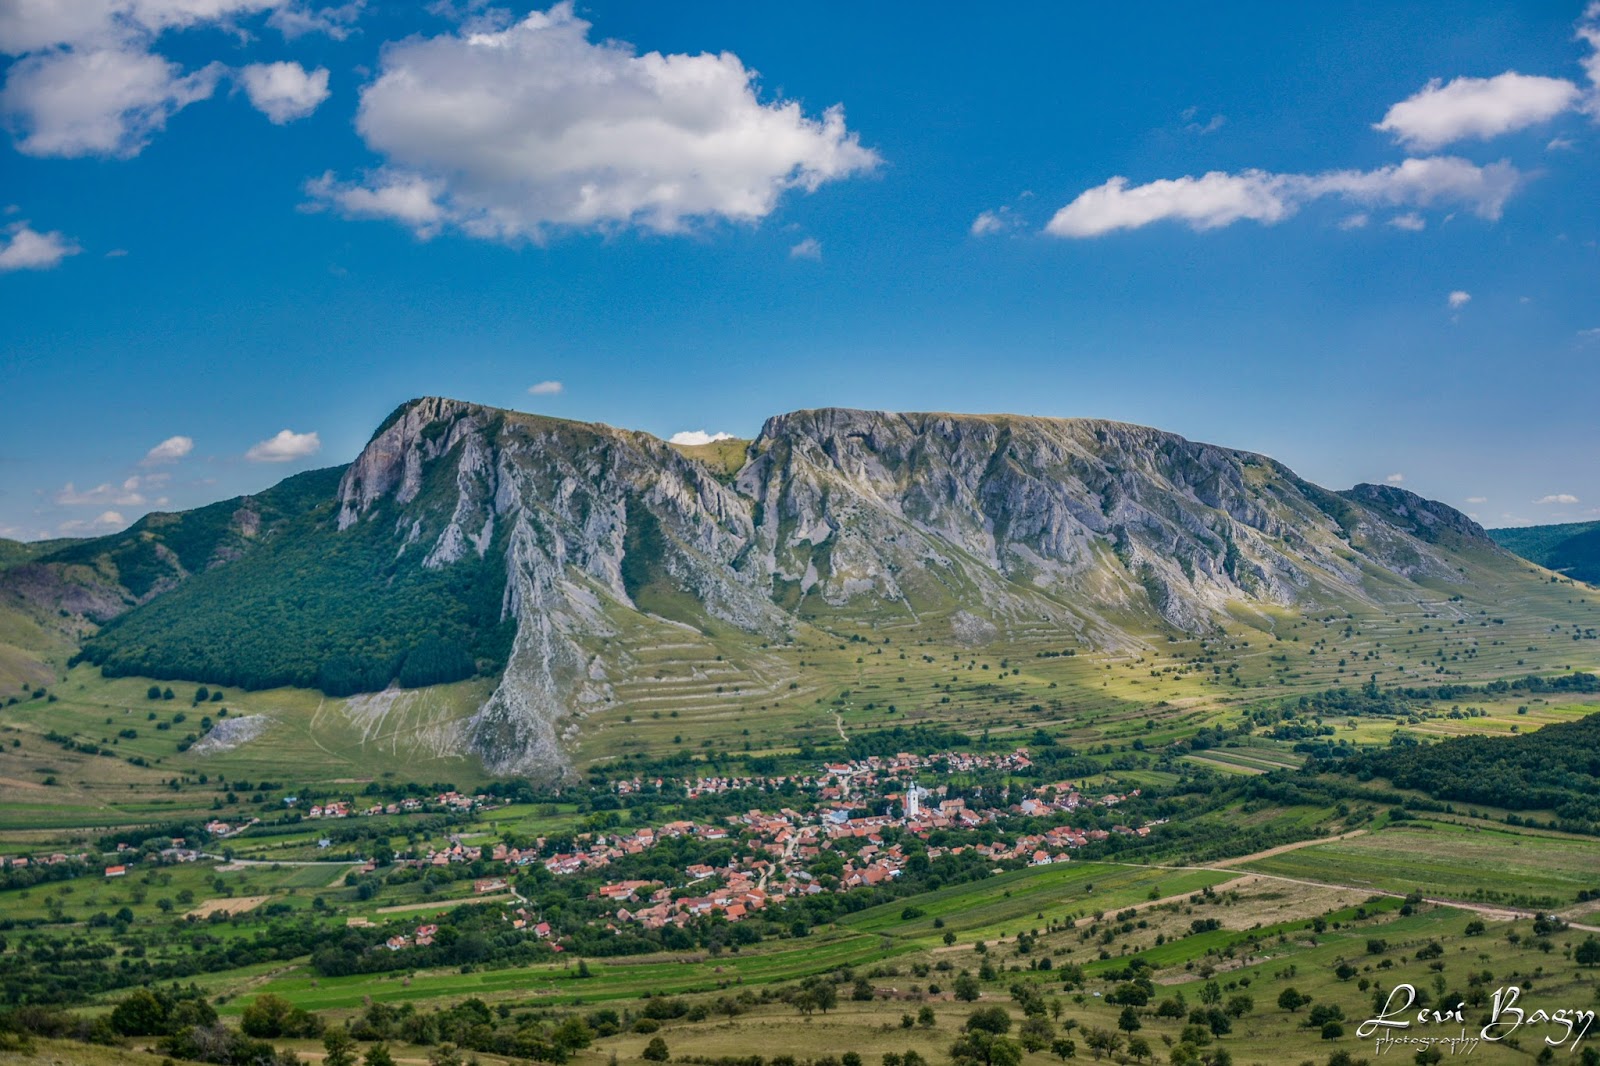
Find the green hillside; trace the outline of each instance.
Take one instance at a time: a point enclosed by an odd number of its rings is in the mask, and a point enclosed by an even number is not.
[[[1600,521],[1488,530],[1490,536],[1503,547],[1533,562],[1590,584],[1600,584]]]
[[[80,658],[101,667],[107,676],[135,675],[202,681],[245,688],[312,687],[334,696],[381,689],[397,678],[408,687],[449,682],[502,669],[515,626],[500,620],[505,563],[494,551],[476,563],[431,570],[397,558],[392,537],[393,518],[362,523],[341,534],[334,530],[338,504],[333,489],[338,471],[327,471],[297,489],[292,502],[302,510],[285,518],[277,534],[236,561],[199,573],[173,590],[111,622],[84,645]],[[120,555],[144,559],[142,547],[121,548]]]

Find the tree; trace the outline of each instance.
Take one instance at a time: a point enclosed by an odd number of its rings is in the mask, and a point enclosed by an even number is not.
[[[1600,964],[1600,941],[1591,935],[1584,940],[1574,951],[1574,959],[1580,966],[1592,967]]]
[[[974,1010],[963,1027],[969,1032],[980,1031],[1001,1035],[1009,1032],[1012,1023],[1009,1014],[1003,1007],[995,1006]]]
[[[962,973],[954,980],[954,993],[957,999],[966,1002],[974,1002],[979,998],[981,987],[978,981],[970,974]]]
[[[167,1009],[157,997],[147,989],[137,989],[118,1004],[111,1014],[111,1026],[117,1033],[127,1036],[145,1036],[158,1035],[166,1031]]]
[[[1132,1033],[1142,1028],[1142,1024],[1135,1009],[1131,1006],[1124,1006],[1118,1020],[1118,1028],[1128,1033]]]
[[[670,1058],[669,1049],[664,1039],[659,1036],[654,1036],[641,1054],[644,1059],[653,1062],[667,1062]]]
[[[152,700],[160,700],[162,696],[162,691],[160,686],[152,684],[147,690],[147,699]]]
[[[355,1066],[357,1060],[355,1052],[356,1042],[345,1029],[331,1029],[325,1035],[323,1041],[325,1052],[322,1066]]]
[[[1311,1000],[1295,988],[1291,986],[1284,989],[1276,1000],[1279,1007],[1291,1013],[1296,1011]]]
[[[1035,1014],[1024,1019],[1018,1031],[1018,1037],[1024,1048],[1031,1052],[1038,1052],[1050,1047],[1056,1032],[1055,1024],[1044,1014]]]
[[[925,1005],[919,1009],[917,1017],[917,1023],[924,1028],[933,1028],[936,1024],[936,1016],[935,1012],[931,1006]]]
[[[464,1061],[457,1048],[452,1044],[447,1043],[439,1046],[429,1053],[428,1060],[430,1066],[465,1066]]]
[[[1115,1054],[1122,1044],[1122,1036],[1116,1032],[1097,1027],[1086,1031],[1085,1040],[1097,1060],[1106,1054]]]
[[[979,1030],[965,1033],[952,1045],[950,1053],[953,1061],[960,1066],[1019,1066],[1022,1060],[1023,1051],[1021,1045],[1011,1038]]]
[[[362,1059],[363,1066],[396,1066],[395,1062],[386,1043],[378,1043],[368,1048]]]
[[[264,1039],[283,1037],[285,1022],[294,1007],[288,1001],[274,994],[268,993],[259,996],[243,1010],[241,1018],[241,1029],[248,1036]]]
[[[1148,1040],[1140,1036],[1133,1036],[1129,1038],[1127,1049],[1129,1055],[1139,1062],[1152,1057],[1152,1048]]]

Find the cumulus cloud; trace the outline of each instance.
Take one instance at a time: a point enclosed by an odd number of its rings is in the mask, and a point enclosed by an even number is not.
[[[359,12],[360,4],[315,8],[299,0],[8,0],[0,5],[0,52],[19,57],[11,66],[0,94],[0,113],[14,133],[19,151],[36,156],[80,157],[94,155],[126,158],[138,154],[178,111],[212,96],[227,68],[218,61],[191,70],[157,53],[154,46],[164,33],[204,26],[233,29],[240,18],[272,12],[268,22],[289,36],[318,29],[339,36]]]
[[[564,386],[562,382],[554,380],[545,380],[537,383],[529,387],[527,391],[531,395],[539,396],[546,395],[555,395],[563,392]]]
[[[822,245],[815,237],[806,237],[791,247],[789,253],[790,258],[801,259],[820,260],[822,256]]]
[[[1398,485],[1405,481],[1405,477],[1403,473],[1397,473],[1388,474],[1384,479],[1387,484]]]
[[[1456,290],[1450,292],[1447,297],[1447,304],[1453,310],[1459,310],[1472,300],[1471,294],[1463,290]]]
[[[65,258],[81,251],[78,245],[58,231],[40,233],[34,230],[24,221],[7,227],[4,238],[0,240],[0,272],[24,270],[47,270],[55,267]]]
[[[1022,222],[1011,206],[1004,205],[996,209],[983,211],[974,219],[969,228],[970,234],[974,237],[983,237],[1013,230]]]
[[[330,171],[307,182],[305,190],[310,198],[307,208],[313,210],[325,205],[333,207],[349,218],[388,219],[408,225],[419,237],[428,238],[437,233],[446,220],[446,211],[440,200],[445,188],[444,181],[431,180],[415,174],[380,171],[368,176],[366,183],[342,183]]]
[[[216,63],[185,75],[180,66],[150,52],[107,48],[82,51],[53,52],[28,56],[13,64],[0,97],[0,107],[20,134],[17,149],[29,155],[72,157],[95,155],[126,157],[136,155],[179,109],[211,96],[222,70]]]
[[[0,110],[17,136],[17,148],[30,155],[73,157],[91,155],[124,157],[136,155],[175,113],[212,95],[225,68],[215,62],[190,71],[152,51],[153,43],[162,32],[205,24],[229,24],[234,18],[275,7],[281,0],[73,0],[13,0],[0,7],[0,50],[20,58],[12,64],[0,95]]]
[[[999,212],[987,210],[980,213],[972,222],[969,231],[972,236],[979,237],[999,232],[1005,228]]]
[[[1356,212],[1342,219],[1338,224],[1339,228],[1345,230],[1351,230],[1365,228],[1370,221],[1368,213],[1362,212]]]
[[[194,446],[194,440],[188,436],[176,435],[164,440],[152,447],[141,461],[141,465],[152,466],[175,462],[190,455]]]
[[[1486,140],[1550,120],[1577,105],[1582,93],[1577,85],[1565,79],[1508,72],[1489,78],[1457,77],[1446,84],[1435,78],[1414,95],[1391,106],[1375,128],[1392,135],[1396,141],[1414,150],[1431,151],[1464,139]]]
[[[58,533],[65,535],[96,534],[114,532],[126,527],[128,523],[122,514],[113,510],[106,510],[93,519],[75,519],[62,522],[57,528]]]
[[[1506,200],[1520,184],[1523,176],[1505,160],[1482,167],[1457,157],[1414,158],[1369,171],[1343,170],[1308,175],[1249,170],[1238,173],[1214,171],[1201,176],[1158,180],[1133,187],[1125,177],[1117,177],[1084,192],[1058,211],[1046,226],[1046,232],[1059,237],[1084,238],[1169,220],[1184,222],[1197,231],[1217,229],[1245,219],[1271,225],[1288,218],[1309,202],[1326,197],[1337,197],[1363,206],[1424,207],[1441,204],[1463,205],[1485,219],[1498,219]]]
[[[1427,225],[1426,220],[1419,214],[1415,212],[1408,212],[1394,216],[1387,220],[1386,224],[1391,227],[1410,232],[1419,232],[1425,229]]]
[[[1184,131],[1188,133],[1203,136],[1209,135],[1220,130],[1226,123],[1226,116],[1221,114],[1213,114],[1203,122],[1199,118],[1200,112],[1198,108],[1191,106],[1183,111],[1181,116],[1185,124]]]
[[[246,459],[253,462],[289,462],[309,457],[320,450],[320,440],[317,432],[297,433],[284,428],[274,436],[251,447],[245,454]]]
[[[771,213],[784,193],[873,170],[880,158],[846,127],[843,109],[835,105],[813,119],[794,101],[761,102],[753,73],[735,54],[637,54],[628,43],[589,40],[589,26],[565,3],[498,28],[479,19],[458,32],[403,40],[384,47],[377,76],[362,92],[356,126],[367,145],[385,158],[385,166],[353,183],[325,175],[306,187],[313,203],[359,217],[390,217],[427,236],[448,223],[477,238],[540,238],[552,227],[605,229],[632,226],[670,234],[705,220],[758,221]]]
[[[1533,501],[1536,505],[1567,505],[1581,502],[1577,496],[1566,493],[1558,493],[1544,496]]]
[[[677,445],[692,446],[703,445],[725,440],[734,439],[734,435],[726,432],[708,433],[702,429],[692,431],[681,431],[673,434],[669,439],[669,443]]]
[[[107,482],[85,490],[78,490],[73,483],[69,482],[51,497],[57,506],[98,506],[113,505],[123,507],[142,506],[152,502],[142,491],[165,483],[165,476],[146,478],[132,476],[117,485]],[[154,502],[165,503],[165,497]]]
[[[250,64],[240,71],[239,78],[252,105],[268,117],[271,122],[280,125],[309,116],[329,97],[329,71],[325,68],[308,71],[296,61]]]
[[[306,3],[289,3],[274,10],[268,19],[268,25],[277,30],[286,38],[293,39],[310,33],[322,33],[336,40],[343,40],[349,36],[365,7],[365,0],[351,0],[347,3],[316,8]]]

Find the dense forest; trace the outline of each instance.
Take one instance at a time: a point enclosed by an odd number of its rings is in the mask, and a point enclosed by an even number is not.
[[[1503,547],[1525,558],[1576,579],[1593,584],[1600,584],[1600,521],[1498,529],[1488,531],[1492,538]]]
[[[80,658],[99,665],[108,676],[134,675],[189,680],[256,689],[288,685],[314,687],[335,696],[382,689],[393,680],[410,687],[449,682],[502,670],[514,634],[515,621],[500,617],[505,577],[501,543],[495,541],[481,560],[470,555],[454,565],[430,570],[409,552],[395,553],[394,516],[381,504],[369,518],[340,533],[334,528],[337,504],[331,481],[321,476],[297,502],[302,509],[238,559],[200,571],[169,592],[114,621],[85,643]],[[196,529],[177,537],[169,530],[162,538],[163,547],[197,561],[216,545],[215,529]],[[144,558],[138,539],[116,552],[120,571]]]
[[[1401,744],[1377,752],[1365,752],[1330,761],[1322,767],[1366,779],[1387,778],[1395,787],[1421,790],[1438,799],[1469,802],[1520,810],[1552,810],[1565,822],[1600,823],[1600,713],[1573,722],[1550,725],[1530,734],[1500,737],[1464,736],[1429,745]]]

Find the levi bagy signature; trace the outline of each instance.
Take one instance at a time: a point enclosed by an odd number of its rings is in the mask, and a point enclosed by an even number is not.
[[[1358,1038],[1375,1040],[1378,1055],[1401,1047],[1418,1050],[1435,1046],[1452,1054],[1470,1053],[1484,1043],[1498,1043],[1516,1034],[1541,1035],[1546,1046],[1575,1050],[1595,1023],[1594,1009],[1533,1007],[1522,1005],[1522,988],[1514,985],[1503,986],[1493,993],[1488,1022],[1472,1033],[1465,1019],[1466,1004],[1415,1009],[1418,997],[1415,986],[1402,982],[1391,989],[1381,1010],[1356,1028]]]

